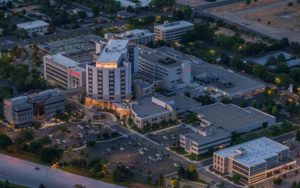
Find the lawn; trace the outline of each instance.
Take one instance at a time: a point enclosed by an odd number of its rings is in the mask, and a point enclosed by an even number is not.
[[[188,153],[181,147],[170,147],[171,150],[181,155],[187,155]]]
[[[248,141],[257,138],[265,136],[271,138],[279,136],[296,130],[300,129],[300,127],[296,125],[291,124],[287,122],[283,122],[280,124],[271,126],[266,128],[258,129],[258,130],[247,133],[240,135],[238,139],[235,141],[235,145],[236,144]]]
[[[29,188],[29,187],[17,184],[9,182],[8,181],[7,185],[5,181],[0,181],[0,187],[13,188]]]

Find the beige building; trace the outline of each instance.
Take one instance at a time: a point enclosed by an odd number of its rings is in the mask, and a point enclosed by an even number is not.
[[[162,96],[154,96],[145,98],[133,103],[131,105],[131,115],[136,126],[141,129],[146,127],[150,127],[161,123],[171,121],[176,119],[176,115],[175,110],[173,106],[174,101],[170,100],[169,99]]]
[[[187,33],[189,31],[193,30],[194,26],[195,25],[191,23],[183,20],[182,21],[170,22],[167,21],[163,24],[154,26],[154,30],[155,40],[158,41],[173,41],[180,40],[182,36],[183,35]]]
[[[296,167],[296,161],[289,158],[289,148],[266,137],[262,137],[257,139],[253,140],[234,146],[221,150],[214,152],[213,159],[213,169],[217,171],[222,174],[239,174],[241,178],[240,179],[241,182],[247,184],[253,184],[257,182],[261,181],[269,177],[276,176],[281,174]]]

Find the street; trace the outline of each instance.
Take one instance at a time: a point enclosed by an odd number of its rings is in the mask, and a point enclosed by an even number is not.
[[[0,154],[0,180],[7,180],[11,182],[24,185],[33,188],[37,188],[40,184],[44,184],[48,188],[71,188],[75,186],[73,185],[79,184],[84,186],[87,188],[122,188],[119,186],[95,180],[90,178],[84,177],[66,172],[57,169],[53,170],[47,166],[42,165],[23,160],[12,157],[6,155]],[[40,170],[34,170],[37,166]]]

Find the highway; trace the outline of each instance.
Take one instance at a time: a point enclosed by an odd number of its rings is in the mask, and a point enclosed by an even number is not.
[[[42,165],[23,160],[6,155],[0,154],[0,180],[7,180],[11,182],[24,185],[33,188],[38,188],[40,184],[44,184],[48,188],[73,188],[75,184],[79,184],[84,186],[87,188],[121,188],[121,186],[111,184],[89,178],[62,171],[58,169],[54,170],[51,169],[47,166]],[[34,170],[37,166],[40,170]]]

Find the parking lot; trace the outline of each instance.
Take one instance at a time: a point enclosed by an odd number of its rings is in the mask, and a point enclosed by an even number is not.
[[[128,137],[121,137],[117,139],[108,142],[104,142],[97,144],[95,148],[85,148],[85,153],[89,153],[89,158],[99,158],[107,160],[109,168],[112,170],[118,165],[123,165],[131,169],[134,174],[135,179],[145,180],[149,176],[151,176],[154,182],[161,173],[165,175],[177,171],[176,162],[170,159],[168,153],[156,148],[150,143],[143,141],[137,139],[130,136]]]

